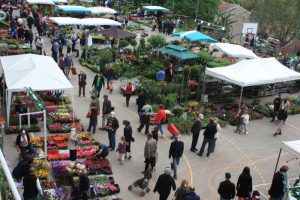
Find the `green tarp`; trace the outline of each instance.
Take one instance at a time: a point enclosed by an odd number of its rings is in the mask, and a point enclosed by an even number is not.
[[[182,60],[195,59],[199,58],[198,57],[198,55],[197,55],[185,48],[180,46],[174,45],[168,45],[168,46],[161,48],[155,49],[155,50],[169,55],[172,56],[176,57]]]

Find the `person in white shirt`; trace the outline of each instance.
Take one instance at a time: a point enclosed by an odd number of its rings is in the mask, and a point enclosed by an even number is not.
[[[77,133],[74,127],[73,129],[72,127],[71,131],[71,135],[68,141],[68,147],[70,154],[70,160],[72,161],[76,161],[77,153],[76,145],[77,143]]]
[[[214,124],[215,124],[217,129],[217,133],[216,133],[211,146],[211,153],[212,153],[214,152],[217,139],[221,136],[221,127],[219,123],[218,124],[219,120],[219,119],[215,117],[214,119],[213,117]]]
[[[243,131],[247,136],[248,132],[248,126],[250,118],[249,113],[248,115],[248,111],[249,110],[245,109],[244,114],[240,117],[242,117],[242,127]]]

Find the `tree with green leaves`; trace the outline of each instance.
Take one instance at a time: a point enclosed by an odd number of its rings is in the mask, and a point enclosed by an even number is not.
[[[280,39],[281,42],[286,43],[295,38],[299,34],[300,22],[300,0],[262,0],[254,1],[244,0],[240,0],[241,5],[252,13],[252,22],[259,22],[259,33],[266,33],[271,36]]]

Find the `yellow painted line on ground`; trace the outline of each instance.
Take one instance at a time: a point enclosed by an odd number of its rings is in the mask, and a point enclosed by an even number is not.
[[[285,123],[286,125],[290,127],[299,131],[300,131],[300,128],[296,127],[291,124],[287,123]]]
[[[193,171],[189,161],[185,155],[183,153],[183,158],[185,162],[188,167],[189,172],[190,176],[190,182],[193,186]],[[126,110],[133,114],[134,115],[138,116],[139,115],[135,112],[134,112],[126,107],[120,105],[115,103],[111,103],[114,105],[121,108]],[[171,143],[171,140],[167,139],[169,138],[164,137],[164,139],[170,143]]]

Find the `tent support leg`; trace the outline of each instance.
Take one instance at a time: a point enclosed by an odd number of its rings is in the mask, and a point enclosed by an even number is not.
[[[241,89],[239,103],[239,109],[241,104],[243,92],[243,86]]]
[[[46,110],[43,110],[44,125],[44,152],[45,160],[47,160],[47,130],[46,127],[47,129],[46,124]]]
[[[279,154],[277,160],[274,173],[275,174],[277,169],[280,157],[281,156],[282,148],[280,148]]]

